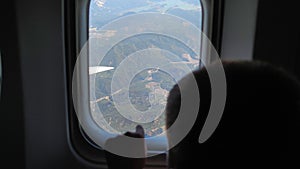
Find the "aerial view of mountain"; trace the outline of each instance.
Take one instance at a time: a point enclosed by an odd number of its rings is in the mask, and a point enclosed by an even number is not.
[[[192,70],[199,66],[199,60],[196,53],[186,45],[174,38],[159,34],[145,33],[133,36],[123,40],[114,46],[108,51],[99,65],[104,66],[114,67],[115,69],[104,72],[98,73],[95,78],[95,84],[94,89],[96,99],[92,101],[99,109],[103,116],[98,116],[96,109],[92,109],[92,115],[96,122],[103,128],[103,121],[109,124],[112,128],[121,133],[135,129],[135,127],[138,123],[134,122],[133,118],[126,118],[119,113],[114,103],[113,95],[111,87],[112,79],[115,72],[119,65],[130,55],[138,51],[149,49],[161,49],[170,53],[167,57],[170,61],[170,64],[174,63],[172,70],[174,74],[178,75],[177,79],[185,75],[184,71],[175,63],[185,63]],[[138,0],[92,0],[90,8],[90,38],[97,38],[97,33],[100,32],[102,27],[112,21],[125,16],[148,12],[152,12],[165,13],[187,19],[187,21],[198,27],[201,27],[201,9],[199,1],[191,0],[148,0],[144,1]],[[135,77],[131,80],[129,89],[121,88],[118,90],[118,94],[123,93],[129,93],[129,99],[131,104],[135,109],[137,113],[144,114],[141,118],[150,119],[155,119],[151,122],[142,124],[144,128],[147,137],[155,136],[161,133],[165,130],[165,117],[163,112],[159,117],[154,116],[155,113],[144,113],[149,110],[160,113],[164,111],[168,94],[171,89],[176,82],[175,78],[166,72],[157,68],[148,68],[136,73]],[[132,112],[123,112],[129,117]],[[118,103],[125,107],[130,105]]]
[[[136,14],[144,12],[155,12],[171,14],[180,17],[189,21],[195,25],[195,26],[200,27],[201,25],[201,11],[202,11],[200,3],[198,0],[144,0],[146,1],[138,0],[92,0],[90,6],[90,27],[100,28],[106,24],[114,20],[130,14]]]

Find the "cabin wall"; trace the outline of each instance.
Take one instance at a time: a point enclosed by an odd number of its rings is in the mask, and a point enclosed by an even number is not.
[[[246,60],[253,60],[253,52],[255,35],[256,21],[256,17],[258,2],[258,0],[225,0],[224,12],[223,29],[222,46],[221,55],[222,59],[239,60],[241,59]]]
[[[261,0],[258,7],[258,15],[256,37],[255,43],[254,58],[257,59],[266,61],[279,66],[283,67],[293,73],[300,77],[300,66],[297,64],[300,64],[300,26],[299,21],[300,11],[296,1],[267,0]]]
[[[25,152],[26,168],[31,169],[75,168],[83,168],[73,154],[68,142],[67,117],[66,86],[63,35],[63,18],[62,11],[63,0],[18,0],[16,3],[16,11],[17,17],[21,64],[24,110]]]
[[[0,41],[1,58],[2,66],[2,83],[0,92],[1,96],[0,101],[0,112],[1,118],[0,127],[1,131],[0,148],[1,155],[0,162],[0,168],[24,168],[25,164],[24,122],[23,100],[22,81],[20,65],[20,60],[18,42],[17,30],[17,26],[15,4],[13,0],[7,1],[1,1],[0,20],[1,24]]]

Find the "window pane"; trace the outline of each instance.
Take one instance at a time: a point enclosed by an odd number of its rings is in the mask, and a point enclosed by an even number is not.
[[[137,124],[141,124],[145,129],[147,137],[155,136],[162,133],[165,129],[165,122],[164,111],[167,97],[170,90],[177,81],[186,74],[176,63],[184,63],[191,69],[196,69],[199,65],[199,54],[193,50],[179,39],[168,35],[144,31],[148,27],[155,27],[156,31],[163,31],[167,28],[165,23],[161,23],[161,27],[154,25],[152,21],[146,22],[148,12],[150,16],[152,13],[163,14],[181,19],[199,29],[202,27],[202,14],[200,0],[101,0],[92,0],[90,6],[89,29],[90,75],[91,113],[96,123],[102,128],[113,133],[121,133],[134,130]],[[108,44],[111,39],[117,38],[120,29],[128,34],[120,37],[126,37],[119,40],[114,43]],[[170,30],[174,27],[174,32],[184,30],[184,23],[183,26],[173,25],[168,25]],[[124,21],[125,24],[115,29],[108,25]],[[166,64],[173,64],[172,67],[165,71],[162,63],[167,60],[170,61]],[[103,50],[101,50],[104,45],[110,46],[100,60],[97,56],[101,57]],[[142,31],[135,34],[129,33],[131,28]],[[128,88],[122,84],[127,84],[124,79],[130,79]],[[183,37],[186,38],[195,38],[197,42],[202,38],[198,37]],[[135,26],[142,22],[145,23],[142,27]],[[156,65],[162,66],[147,66],[152,62]],[[133,21],[131,20],[125,20],[129,18],[139,18]],[[132,74],[134,67],[140,68]],[[163,56],[165,59],[160,60],[159,56]],[[121,72],[122,76],[115,75]],[[139,14],[145,14],[140,17]],[[105,125],[107,122],[110,126]]]

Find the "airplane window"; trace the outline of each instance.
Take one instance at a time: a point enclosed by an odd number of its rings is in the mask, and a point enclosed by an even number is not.
[[[68,30],[72,30],[67,37],[67,44],[70,49],[68,53],[72,58],[73,52],[78,53],[72,77],[72,88],[73,106],[69,108],[75,111],[70,113],[71,121],[70,125],[72,142],[75,148],[79,150],[83,157],[101,164],[105,161],[102,149],[105,145],[106,140],[119,134],[123,134],[128,131],[134,131],[137,125],[144,126],[147,150],[147,156],[161,155],[158,165],[164,165],[166,160],[168,144],[166,136],[165,108],[168,95],[173,86],[184,76],[202,65],[201,60],[204,63],[209,62],[210,58],[205,56],[208,51],[207,43],[203,42],[206,36],[210,36],[210,24],[211,15],[209,11],[212,10],[210,0],[149,0],[145,1],[137,0],[79,0],[74,4],[69,4],[75,8],[67,8],[69,16],[67,24]],[[76,11],[75,20],[72,19],[72,9]],[[73,44],[72,32],[77,36]]]
[[[127,131],[133,131],[138,123],[144,127],[146,137],[153,137],[161,134],[166,130],[165,123],[164,111],[168,94],[173,85],[187,73],[184,68],[188,68],[193,70],[199,67],[200,59],[200,51],[194,51],[190,44],[200,45],[201,36],[193,36],[189,31],[190,28],[202,30],[202,8],[200,0],[149,0],[145,1],[137,0],[91,0],[89,11],[89,43],[90,107],[92,118],[97,124],[101,128],[111,133],[121,134]],[[158,140],[158,144],[162,143],[164,139]],[[183,69],[181,64],[184,64]]]

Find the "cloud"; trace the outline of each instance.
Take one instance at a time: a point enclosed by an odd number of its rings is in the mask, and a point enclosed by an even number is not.
[[[95,4],[99,7],[101,7],[99,8],[103,7],[106,1],[107,0],[94,0]]]

